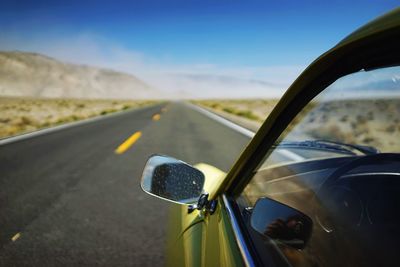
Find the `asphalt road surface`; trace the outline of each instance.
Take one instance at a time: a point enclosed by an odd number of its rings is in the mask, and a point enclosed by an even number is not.
[[[142,170],[147,158],[154,153],[166,154],[193,164],[201,162],[208,163],[224,170],[228,170],[248,142],[249,138],[213,120],[181,103],[170,103],[139,109],[110,117],[0,146],[0,266],[163,266],[164,256],[165,234],[168,208],[170,204],[152,197],[141,191],[139,184]],[[114,151],[135,133],[140,131],[141,135],[131,147],[118,154]]]

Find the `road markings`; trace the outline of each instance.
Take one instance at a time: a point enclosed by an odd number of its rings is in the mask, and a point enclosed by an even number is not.
[[[123,153],[133,145],[141,136],[142,135],[140,131],[138,131],[132,135],[119,146],[115,151],[116,154],[121,154]]]
[[[236,131],[250,138],[254,138],[255,133],[249,130],[230,121],[220,116],[205,109],[195,105],[188,102],[184,102],[185,105],[190,108],[195,110],[212,119]]]
[[[214,120],[250,138],[254,137],[255,133],[224,118],[203,108],[187,102],[183,103],[188,107],[193,109]],[[276,151],[287,158],[291,160],[296,162],[305,160],[306,158],[302,157],[302,156],[295,153],[286,149],[277,149]]]
[[[152,120],[154,121],[158,121],[160,119],[161,115],[159,114],[155,114],[154,116],[153,114]]]
[[[10,239],[14,242],[18,239],[20,238],[21,234],[19,233],[16,234]]]

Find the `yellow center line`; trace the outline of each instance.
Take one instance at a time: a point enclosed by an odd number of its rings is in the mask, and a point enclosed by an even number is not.
[[[19,233],[16,234],[10,239],[14,242],[18,239],[20,238],[21,234]]]
[[[154,121],[158,121],[160,118],[161,117],[160,114],[155,114],[154,116],[153,114],[152,120]]]
[[[121,154],[125,152],[128,149],[141,137],[141,132],[139,131],[132,135],[119,146],[114,152],[117,154]]]

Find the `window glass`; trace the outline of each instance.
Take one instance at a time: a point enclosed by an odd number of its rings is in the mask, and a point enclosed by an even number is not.
[[[373,266],[392,265],[396,264],[397,242],[400,237],[399,223],[400,199],[400,122],[400,67],[391,67],[373,70],[357,72],[338,79],[310,102],[295,118],[281,135],[273,148],[254,172],[253,177],[242,193],[240,200],[248,207],[253,207],[258,199],[265,197],[278,201],[298,210],[312,219],[312,236],[304,248],[298,249],[266,236],[264,244],[274,242],[279,248],[281,256],[290,264],[296,266]]]

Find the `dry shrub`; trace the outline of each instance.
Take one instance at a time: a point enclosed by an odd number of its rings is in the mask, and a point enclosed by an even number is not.
[[[0,97],[0,138],[10,136],[29,131],[31,131],[46,127],[50,127],[54,125],[76,121],[87,118],[100,115],[100,113],[106,114],[135,107],[137,108],[143,106],[158,103],[158,101],[106,100],[93,100],[71,99],[29,99]]]
[[[12,124],[18,127],[23,128],[29,126],[37,126],[37,121],[30,117],[26,116],[22,116],[17,118],[12,121]]]
[[[328,126],[319,128],[308,131],[308,134],[317,139],[331,140],[334,141],[342,141],[349,137],[346,133],[343,132],[339,126],[335,125],[330,125]]]
[[[397,127],[395,126],[397,125],[391,125],[389,126],[384,130],[388,133],[394,133],[395,132]]]
[[[343,122],[347,122],[348,120],[348,115],[345,115],[341,117],[340,121]]]

